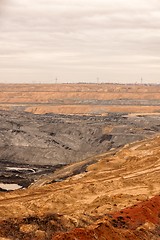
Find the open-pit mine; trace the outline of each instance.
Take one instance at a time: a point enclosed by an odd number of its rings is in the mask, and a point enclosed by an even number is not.
[[[135,85],[103,84],[0,84],[0,240],[97,240],[160,240],[160,85]]]

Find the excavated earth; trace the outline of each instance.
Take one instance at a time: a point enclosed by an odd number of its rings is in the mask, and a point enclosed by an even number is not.
[[[104,240],[160,240],[160,126],[160,85],[83,84],[54,84],[48,85],[8,84],[0,84],[0,200],[0,240],[91,240],[95,239]]]
[[[125,114],[110,113],[108,116],[82,116],[46,114],[47,115],[34,115],[30,113],[11,111],[0,111],[0,185],[1,191],[16,189],[29,186],[33,182],[40,177],[54,171],[58,168],[61,168],[66,165],[75,162],[79,162],[85,159],[110,150],[114,151],[128,143],[144,139],[152,136],[160,131],[160,115],[138,115],[132,116]],[[85,164],[76,170],[80,172],[85,168]],[[90,161],[90,164],[94,161]]]
[[[160,136],[158,136],[128,144],[116,152],[110,151],[85,160],[87,167],[80,173],[75,173],[78,164],[83,163],[75,163],[57,170],[49,176],[44,177],[33,184],[27,190],[18,190],[7,193],[1,193],[0,198],[0,235],[2,239],[51,239],[55,240],[66,239],[76,239],[80,240],[89,239],[104,239],[108,240],[115,239],[160,239],[160,198],[159,194],[160,190]],[[62,179],[67,172],[74,172],[74,176],[66,176],[65,180],[58,182],[54,182],[57,178]],[[88,161],[95,161],[93,162],[88,165]]]
[[[149,113],[160,113],[160,84],[153,85],[149,85],[145,84],[141,85],[135,84],[108,84],[104,83],[100,84],[78,84],[0,84],[0,109],[3,110],[21,110],[38,114],[52,113],[57,114],[75,114],[84,115],[82,114],[106,115],[110,112],[122,112]]]

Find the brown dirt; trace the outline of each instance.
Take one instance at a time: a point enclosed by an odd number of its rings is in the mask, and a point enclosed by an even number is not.
[[[160,100],[160,88],[158,84],[157,86],[151,85],[133,85],[99,84],[38,84],[33,85],[31,84],[13,84],[9,85],[1,84],[0,87],[0,109],[11,108],[9,109],[14,109],[20,106],[24,108],[24,110],[38,114],[51,112],[55,113],[70,114],[105,114],[108,112],[145,112],[143,113],[150,112],[148,113],[160,112],[160,105],[150,105],[150,101],[147,106],[140,106],[140,104],[133,104],[133,106],[123,106],[123,103],[118,105],[114,106],[114,103],[110,105],[103,103],[98,104],[98,101],[115,100],[145,100],[151,101],[156,100],[156,101]],[[89,104],[87,105],[88,100]],[[97,102],[95,105],[95,101]]]
[[[56,106],[35,106],[26,108],[26,111],[29,112],[36,114],[44,114],[48,113],[61,114],[76,114],[80,115],[85,114],[103,114],[107,115],[108,112],[123,112],[129,113],[127,112],[142,113],[155,113],[160,112],[160,106],[112,106],[114,105],[110,106],[90,105],[68,105],[66,106],[58,105]]]
[[[20,236],[20,239],[36,239],[37,234],[43,235],[42,239],[49,239],[58,231],[64,231],[71,230],[75,228],[83,228],[106,216],[112,212],[116,212],[112,217],[116,220],[119,215],[119,211],[126,208],[122,217],[127,218],[128,211],[128,207],[150,198],[155,195],[159,194],[160,190],[160,157],[160,135],[151,139],[127,145],[115,154],[109,153],[97,156],[98,162],[89,166],[86,172],[68,178],[64,181],[50,184],[44,182],[44,186],[40,187],[37,185],[25,190],[19,190],[8,193],[2,193],[0,197],[0,219],[2,228],[0,232],[0,236],[12,239],[16,236]],[[141,239],[152,239],[151,236],[158,234],[159,211],[159,197],[156,197],[156,202],[152,201],[152,204],[145,203],[146,208],[142,210],[141,205],[135,206],[134,210],[130,211],[132,221],[130,227],[130,220],[124,220],[128,224],[126,230],[119,231],[120,226],[114,228],[113,222],[107,218],[109,222],[103,221],[86,229],[77,229],[67,235],[59,234],[55,239],[75,239],[75,235],[79,239],[95,239],[92,234],[99,234],[106,239],[140,239],[141,232]],[[153,231],[148,230],[141,231],[139,227],[145,228],[144,224],[149,225],[152,229],[152,222],[155,226]],[[30,232],[24,233],[23,229],[35,229],[33,230],[25,230]],[[7,228],[13,229],[12,233],[8,232]],[[108,223],[110,227],[108,231]],[[84,236],[92,236],[89,238]],[[99,237],[96,239],[104,239]],[[46,235],[44,238],[44,231]],[[26,224],[30,225],[24,226]],[[107,236],[111,237],[105,238]]]
[[[84,84],[74,84],[71,83],[67,84],[0,84],[1,93],[2,92],[29,92],[39,92],[43,91],[46,92],[50,92],[54,91],[61,92],[65,91],[66,92],[82,92],[80,91],[87,92],[114,92],[123,93],[127,92],[130,93],[136,93],[134,92],[141,93],[148,93],[148,92],[152,93],[156,93],[160,92],[160,90],[159,85],[148,85],[124,84],[88,84],[90,83]]]
[[[150,200],[136,205],[134,207],[125,209],[101,220],[97,223],[86,228],[79,228],[75,229],[70,232],[66,233],[60,233],[55,236],[53,236],[52,240],[74,240],[72,239],[81,240],[93,240],[97,239],[102,240],[104,239],[109,240],[117,239],[122,240],[126,239],[131,240],[139,240],[160,239],[160,232],[159,228],[160,222],[160,196],[156,196]]]

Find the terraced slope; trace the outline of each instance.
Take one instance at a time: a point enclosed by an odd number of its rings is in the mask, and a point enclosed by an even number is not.
[[[62,170],[57,170],[46,182],[45,179],[39,184],[34,185],[26,190],[20,190],[8,193],[1,193],[0,200],[0,236],[12,239],[52,239],[56,240],[65,239],[76,239],[80,240],[85,239],[104,239],[108,240],[115,239],[159,239],[159,209],[160,201],[158,196],[149,201],[145,201],[160,193],[160,135],[156,137],[127,145],[116,153],[107,153],[93,158],[94,163],[85,168],[80,174],[68,177],[64,181],[58,182],[54,182],[56,177],[62,180],[64,172],[71,171],[75,173],[74,171],[77,166],[73,165]],[[132,209],[134,204],[139,204]],[[73,231],[70,233],[64,233],[67,231]],[[82,229],[74,229],[75,228],[84,228]]]
[[[92,114],[99,115],[106,115],[110,112],[115,112],[158,113],[160,112],[160,85],[141,85],[109,84],[0,84],[0,109],[13,109],[18,109],[38,114],[52,113],[59,114],[69,114],[88,115]]]

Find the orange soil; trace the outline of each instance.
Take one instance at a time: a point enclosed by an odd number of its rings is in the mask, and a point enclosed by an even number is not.
[[[62,169],[58,170],[52,174],[38,180],[29,189],[23,190],[19,190],[8,193],[1,193],[0,198],[0,234],[1,237],[24,236],[19,239],[40,239],[35,237],[39,230],[48,237],[42,239],[50,239],[58,231],[67,231],[81,227],[81,228],[88,227],[85,229],[76,229],[70,233],[60,233],[55,239],[82,239],[94,239],[93,234],[97,235],[97,239],[103,239],[102,236],[107,240],[127,239],[153,239],[157,240],[160,238],[151,238],[152,234],[156,236],[158,232],[160,212],[160,197],[153,198],[151,202],[147,201],[144,206],[139,204],[132,209],[131,206],[159,194],[160,192],[160,157],[160,136],[127,145],[116,153],[110,152],[93,157],[89,159],[97,162],[87,167],[86,171],[80,174],[67,178],[65,181],[53,183],[55,179],[61,179],[69,170],[73,172],[78,163],[67,166]],[[98,218],[101,224],[94,223]],[[142,232],[140,228],[148,229]],[[115,212],[109,219],[111,213]],[[10,233],[9,229],[14,229]]]
[[[152,92],[150,93],[160,92],[160,86],[158,85],[134,85],[113,84],[74,84],[71,83],[67,84],[0,84],[0,90],[1,92],[16,91],[18,92],[27,91],[31,92],[36,91],[42,91],[46,92],[55,91],[66,91],[70,92],[72,91],[77,92],[81,91],[86,92],[84,91],[99,92],[137,92],[142,93]]]
[[[60,99],[70,100],[79,99],[95,99],[99,100],[118,99],[160,99],[160,86],[130,85],[125,85],[103,84],[63,84],[55,85],[57,84],[47,85],[43,84],[39,85],[26,84],[5,84],[0,84],[0,102],[8,102],[12,103],[17,102],[17,103],[22,102],[28,103],[39,102],[43,102],[43,103],[52,101]]]
[[[55,100],[64,100],[68,101],[81,100],[103,100],[124,99],[160,99],[160,93],[158,92],[154,93],[150,92],[144,93],[132,92],[134,93],[122,92],[104,92],[106,91],[100,92],[82,92],[84,91],[78,92],[67,92],[64,91],[60,92],[0,92],[0,103],[6,102],[11,103],[54,103]]]
[[[99,101],[104,100],[126,99],[135,100],[160,100],[160,86],[135,85],[102,84],[18,84],[0,84],[0,109],[12,109],[18,106],[22,106],[27,111],[32,112],[37,114],[41,114],[50,112],[54,113],[71,114],[104,114],[107,112],[147,112],[151,113],[160,111],[160,106],[124,106],[120,105],[114,106],[94,105],[94,99]],[[87,101],[93,101],[90,105],[84,105],[84,100],[87,104]]]
[[[159,230],[160,222],[160,196],[156,196],[150,200],[136,205],[134,207],[125,209],[118,212],[116,214],[110,215],[110,220],[109,218],[105,218],[101,220],[97,223],[86,228],[79,228],[75,229],[70,232],[66,233],[60,233],[55,236],[53,236],[52,240],[96,240],[94,239],[103,240],[122,240],[126,239],[131,240],[139,240],[160,239],[160,228]]]
[[[146,113],[154,113],[159,112],[160,114],[160,106],[117,106],[111,105],[113,106],[92,105],[62,105],[59,105],[55,106],[34,106],[26,108],[27,113],[28,112],[31,112],[35,114],[55,113],[56,114],[106,114],[109,112],[123,112]]]

